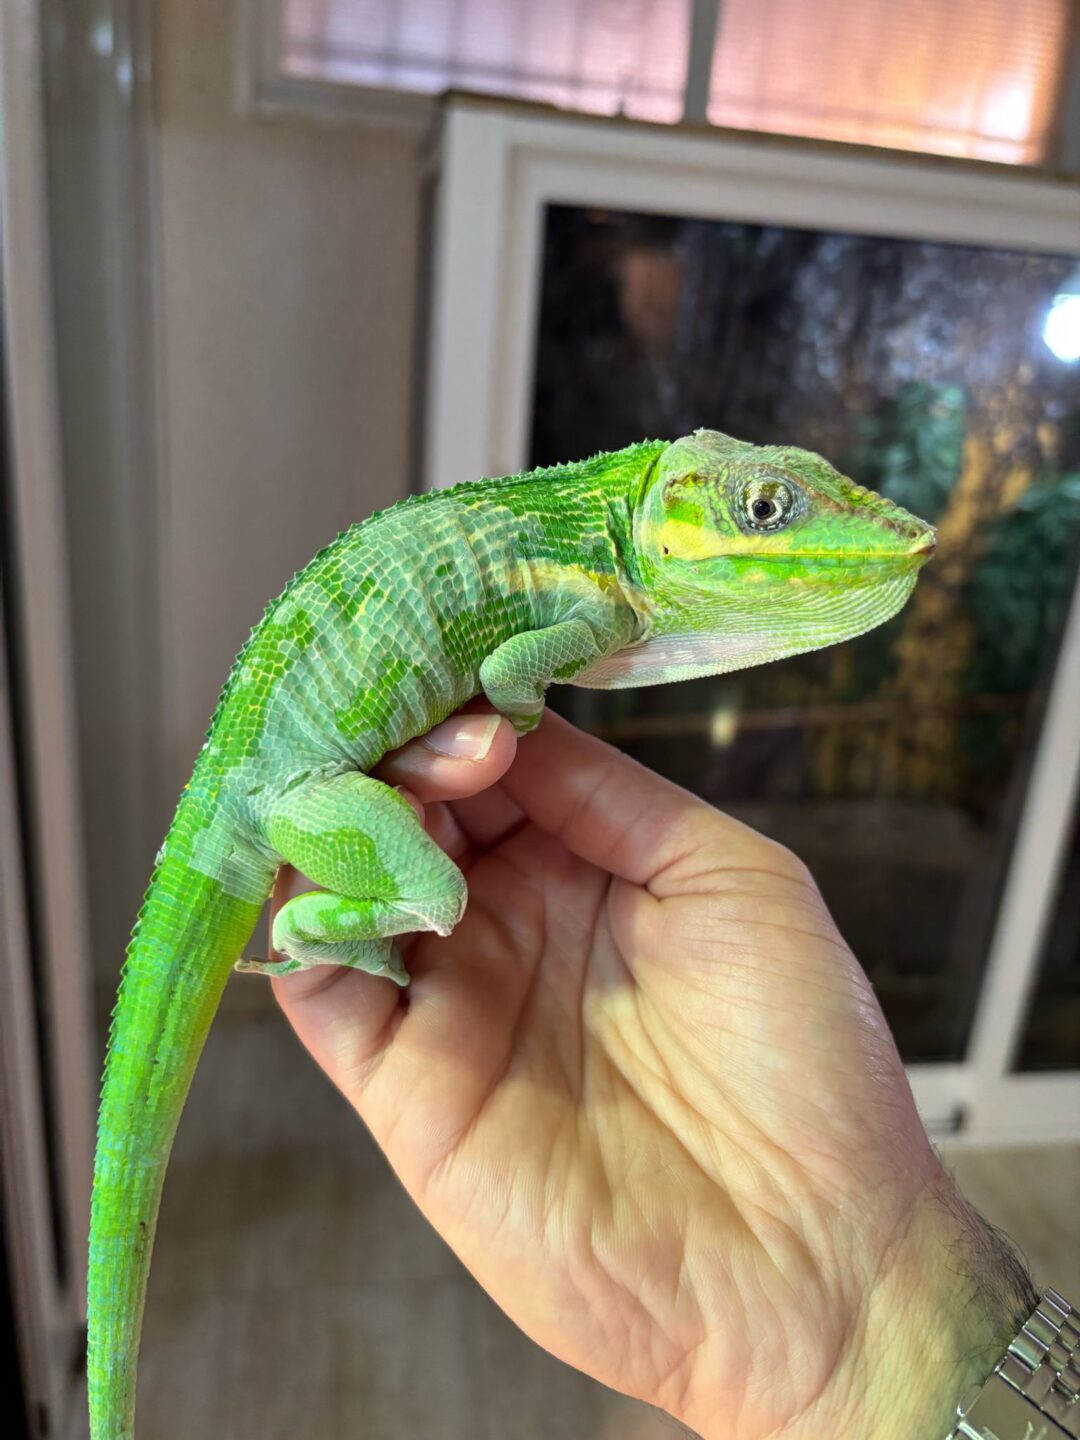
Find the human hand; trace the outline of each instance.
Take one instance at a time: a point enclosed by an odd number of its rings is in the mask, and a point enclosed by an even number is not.
[[[788,852],[551,715],[516,748],[510,725],[500,722],[482,759],[448,759],[415,740],[376,772],[412,792],[432,833],[468,875],[469,908],[451,937],[408,936],[402,947],[413,980],[407,991],[356,970],[316,969],[273,981],[279,1002],[304,1044],[369,1126],[413,1198],[501,1307],[540,1345],[612,1387],[655,1404],[712,1440],[945,1436],[962,1390],[993,1367],[1029,1298],[1021,1278],[953,1188],[927,1142],[893,1041],[867,979],[837,932],[806,869]],[[311,886],[283,875],[275,903]]]

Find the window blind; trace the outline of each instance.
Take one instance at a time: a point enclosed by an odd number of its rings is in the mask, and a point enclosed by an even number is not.
[[[713,124],[780,132],[1015,163],[1037,163],[1046,154],[1067,47],[1068,0],[724,0],[713,66],[708,115]]]
[[[573,110],[672,122],[681,116],[690,22],[690,0],[503,0],[285,0],[282,61],[287,74],[432,93],[453,87],[547,102]]]
[[[1048,155],[1069,42],[1070,0],[720,0],[707,118],[714,124],[1025,164],[1037,163]],[[269,0],[280,6],[281,67],[288,76],[431,93],[453,87],[551,103],[572,110],[675,123],[682,115],[693,0],[339,0]]]

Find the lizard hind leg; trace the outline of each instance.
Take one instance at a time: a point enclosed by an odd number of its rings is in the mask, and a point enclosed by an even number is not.
[[[273,924],[273,947],[286,958],[279,962],[246,962],[241,969],[275,976],[320,965],[342,965],[384,975],[406,985],[408,976],[392,937],[406,932],[424,929],[447,935],[461,917],[467,896],[463,874],[425,832],[411,805],[392,788],[357,771],[313,778],[271,801],[265,822],[266,837],[283,859],[325,889],[298,896],[280,909]]]
[[[278,976],[325,965],[355,968],[387,977],[404,986],[410,979],[392,935],[416,925],[402,926],[400,914],[391,905],[323,891],[316,891],[295,897],[278,912],[273,925],[273,949],[287,958],[280,961],[240,960],[235,967],[239,972]]]

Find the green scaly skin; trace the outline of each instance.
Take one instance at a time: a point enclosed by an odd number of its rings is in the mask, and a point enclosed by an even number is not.
[[[407,801],[367,773],[384,753],[425,732],[481,690],[521,733],[537,724],[551,680],[607,688],[659,682],[736,669],[831,644],[878,625],[900,609],[933,545],[933,531],[916,518],[846,480],[818,456],[798,449],[754,447],[701,430],[675,443],[649,442],[588,461],[415,497],[352,528],[316,556],[269,608],[234,665],[161,853],[129,949],[114,1017],[101,1101],[90,1240],[89,1385],[92,1440],[128,1440],[134,1433],[136,1356],[152,1243],[167,1158],[194,1067],[227,977],[252,932],[280,864],[290,862],[325,890],[293,899],[276,915],[273,940],[284,961],[243,967],[273,974],[323,963],[355,966],[408,983],[391,937],[420,928],[449,933],[466,905],[464,877],[425,833]]]

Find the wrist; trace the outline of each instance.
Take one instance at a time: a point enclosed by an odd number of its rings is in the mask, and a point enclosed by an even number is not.
[[[847,1361],[848,1372],[840,1391],[848,1410],[844,1426],[834,1434],[878,1440],[946,1440],[956,1422],[956,1408],[963,1396],[988,1377],[1038,1300],[1030,1275],[1009,1240],[986,1223],[963,1198],[942,1171],[920,1199],[889,1262],[867,1296],[862,1322]]]

